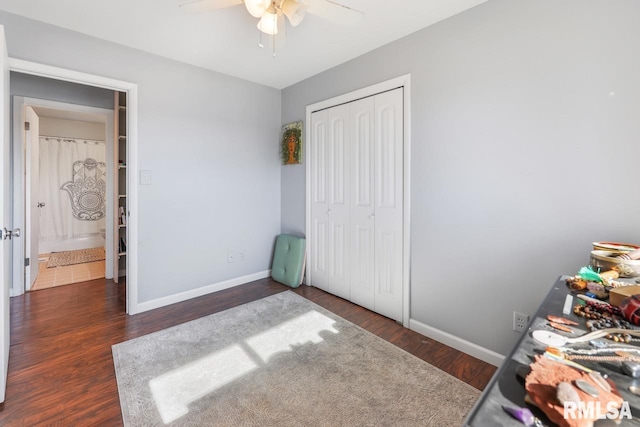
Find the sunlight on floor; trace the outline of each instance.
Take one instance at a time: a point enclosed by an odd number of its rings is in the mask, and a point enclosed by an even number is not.
[[[281,353],[292,351],[296,347],[309,343],[316,344],[323,342],[321,332],[340,333],[333,326],[336,322],[328,317],[315,311],[311,311],[231,346],[210,354],[186,365],[150,380],[149,385],[157,407],[164,423],[168,424],[188,413],[188,404],[222,387],[268,363],[271,358]]]

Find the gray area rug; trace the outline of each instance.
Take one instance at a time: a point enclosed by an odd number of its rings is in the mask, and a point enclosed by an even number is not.
[[[481,393],[476,389],[374,335],[297,295],[288,291],[113,346],[113,354],[124,424],[128,426],[403,426],[459,426]]]

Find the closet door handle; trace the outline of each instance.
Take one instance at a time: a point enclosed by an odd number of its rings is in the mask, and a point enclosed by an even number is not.
[[[330,209],[328,209],[327,212],[328,215],[331,215],[332,214],[332,210]]]
[[[374,219],[375,217],[375,213],[372,213],[368,215],[369,220],[370,219]]]

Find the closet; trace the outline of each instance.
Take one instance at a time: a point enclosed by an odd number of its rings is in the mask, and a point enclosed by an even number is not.
[[[310,234],[311,284],[317,287],[398,321],[402,321],[403,311],[403,132],[403,87],[311,113],[310,170]]]
[[[114,145],[114,157],[115,161],[114,180],[115,196],[114,205],[115,209],[114,218],[114,239],[113,243],[114,251],[114,265],[113,278],[114,282],[118,283],[120,277],[126,276],[126,250],[128,238],[127,224],[129,212],[127,208],[127,116],[126,92],[115,92],[114,97],[115,110],[114,119],[115,138]]]

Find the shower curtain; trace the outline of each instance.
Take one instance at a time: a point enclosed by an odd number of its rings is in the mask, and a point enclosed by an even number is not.
[[[40,211],[40,242],[45,241],[80,238],[99,235],[105,229],[106,177],[106,145],[104,141],[65,138],[41,137],[39,142],[40,164],[40,201],[46,203]]]

